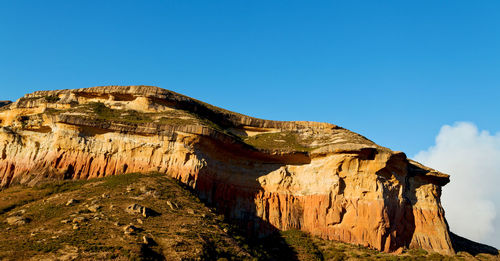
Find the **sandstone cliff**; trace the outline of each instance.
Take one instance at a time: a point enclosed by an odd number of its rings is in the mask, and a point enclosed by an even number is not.
[[[224,110],[179,94],[156,87],[142,86],[108,86],[72,90],[40,91],[26,95],[14,103],[0,108],[0,182],[3,187],[18,183],[31,185],[43,178],[84,179],[135,172],[159,172],[167,174],[192,187],[207,202],[215,206],[229,218],[240,221],[253,231],[263,233],[278,229],[299,229],[324,238],[358,244],[386,251],[393,251],[403,248],[422,248],[446,254],[454,253],[449,231],[440,202],[441,187],[449,182],[449,176],[411,161],[401,152],[395,152],[376,144],[362,136],[332,124],[309,122],[286,122],[262,120]]]

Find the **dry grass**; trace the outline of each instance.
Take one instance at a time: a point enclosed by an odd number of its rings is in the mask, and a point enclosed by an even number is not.
[[[113,259],[122,260],[137,259],[142,260],[173,259],[180,257],[187,259],[216,259],[222,257],[234,259],[245,259],[249,257],[245,250],[240,248],[223,230],[223,218],[215,214],[201,203],[194,195],[169,178],[158,174],[126,174],[107,178],[75,182],[71,181],[50,183],[34,188],[14,187],[0,192],[0,205],[4,209],[0,217],[0,260],[17,260],[54,258],[65,254],[66,249],[76,249],[76,255],[81,259]],[[131,215],[124,209],[133,202],[150,208],[155,215],[146,218],[139,215]],[[3,221],[9,216],[19,214],[28,218],[32,221],[22,226],[10,226]],[[124,235],[123,227],[129,223],[140,229],[131,235]],[[78,229],[74,229],[71,220],[81,216],[87,220],[79,224]],[[95,213],[90,211],[87,206],[98,204],[101,208]],[[179,207],[172,211],[166,201],[172,202]],[[77,199],[77,203],[66,206],[68,199]],[[143,236],[150,238],[151,244],[143,244]]]

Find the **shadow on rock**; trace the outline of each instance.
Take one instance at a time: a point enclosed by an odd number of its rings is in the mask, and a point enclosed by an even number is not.
[[[462,237],[450,232],[450,237],[452,242],[453,248],[454,248],[456,252],[462,252],[460,251],[466,252],[474,256],[480,254],[486,254],[499,255],[499,251],[495,248],[484,244],[478,243],[468,239]]]

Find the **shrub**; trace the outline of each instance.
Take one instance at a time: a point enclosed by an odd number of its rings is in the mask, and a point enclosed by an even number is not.
[[[61,99],[56,95],[49,95],[51,96],[46,96],[44,97],[47,102],[51,103],[55,103]]]
[[[17,119],[20,121],[22,128],[25,128],[27,125],[29,120],[29,116],[28,116],[22,115],[24,116],[21,116]]]

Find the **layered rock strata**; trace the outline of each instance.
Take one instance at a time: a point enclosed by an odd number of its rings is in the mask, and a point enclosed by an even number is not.
[[[385,251],[393,251],[403,248],[421,248],[446,254],[454,253],[448,228],[440,202],[441,187],[449,182],[449,176],[411,161],[401,152],[395,152],[376,144],[362,136],[332,124],[309,122],[286,122],[262,120],[231,112],[161,88],[145,86],[108,86],[73,90],[41,91],[29,94],[9,105],[0,108],[0,182],[3,187],[18,183],[32,185],[45,178],[74,179],[86,179],[133,172],[161,172],[176,178],[196,190],[200,197],[216,207],[228,217],[246,224],[249,230],[264,234],[275,229],[299,229],[324,238],[362,245]]]

